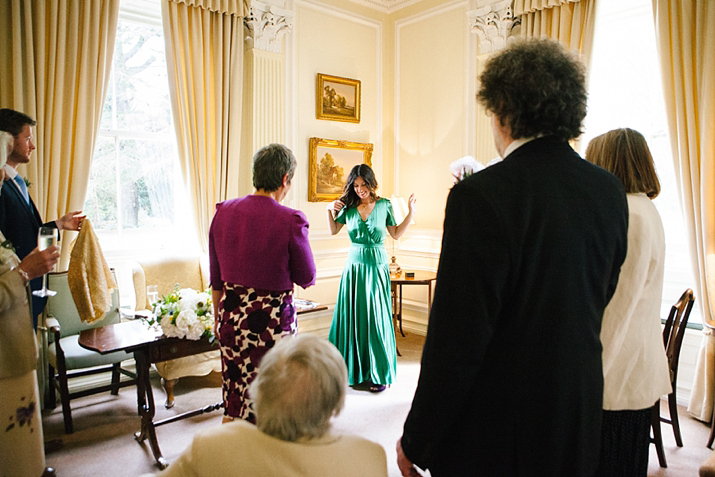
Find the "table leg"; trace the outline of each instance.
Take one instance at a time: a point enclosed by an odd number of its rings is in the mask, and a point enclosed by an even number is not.
[[[168,464],[161,452],[158,442],[153,421],[155,413],[155,407],[149,372],[150,364],[148,354],[148,349],[143,349],[134,350],[134,354],[137,370],[138,378],[137,383],[138,403],[141,419],[141,427],[139,432],[135,433],[135,439],[141,443],[148,437],[150,446],[158,466],[161,469],[167,468]]]
[[[402,356],[397,345],[397,285],[391,282],[392,311],[393,331],[394,331],[395,337],[396,348],[396,352],[398,356]]]
[[[403,333],[402,322],[402,305],[403,295],[402,284],[399,284],[399,313],[398,317],[399,321],[399,326],[400,334],[404,337],[406,336],[404,332]]]

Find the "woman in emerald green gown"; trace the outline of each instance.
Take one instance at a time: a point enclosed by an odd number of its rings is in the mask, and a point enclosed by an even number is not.
[[[387,232],[396,240],[405,232],[412,220],[413,210],[416,200],[412,194],[408,202],[409,212],[401,224],[396,224],[390,200],[376,196],[377,183],[373,170],[365,164],[354,166],[349,175],[342,196],[328,206],[328,221],[331,234],[337,234],[345,224],[352,244],[340,282],[329,339],[340,351],[347,365],[349,385],[367,384],[371,392],[381,392],[394,381],[397,363],[395,338],[392,323],[392,307],[388,258],[384,245]]]

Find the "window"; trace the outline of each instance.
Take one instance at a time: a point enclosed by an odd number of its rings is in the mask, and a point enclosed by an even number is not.
[[[108,263],[117,269],[123,305],[131,305],[133,301],[133,287],[126,261],[175,249],[197,250],[192,218],[185,212],[190,209],[181,175],[170,103],[160,6],[157,0],[122,0],[110,78],[92,162],[84,210],[99,238]]]
[[[666,318],[671,307],[687,287],[694,288],[695,284],[686,232],[680,205],[668,133],[659,62],[657,54],[654,23],[651,0],[598,0],[593,56],[590,68],[589,87],[589,107],[582,147],[583,151],[591,138],[614,128],[629,127],[644,134],[653,155],[662,188],[661,193],[654,201],[663,221],[666,238],[666,252],[665,275],[661,316]],[[697,300],[688,323],[698,326],[702,323]]]
[[[91,168],[88,191],[84,209],[100,239],[105,251],[160,249],[175,245],[186,245],[183,240],[194,237],[192,230],[180,230],[191,224],[185,213],[177,216],[177,211],[188,210],[178,158],[170,104],[163,36],[158,2],[141,1],[143,14],[132,13],[132,7],[137,6],[137,0],[122,1],[110,79]]]

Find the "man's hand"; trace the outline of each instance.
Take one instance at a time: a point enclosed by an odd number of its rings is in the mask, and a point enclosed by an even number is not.
[[[31,252],[20,262],[19,267],[26,272],[30,280],[45,274],[52,270],[60,257],[59,247],[55,245],[40,252],[37,247]]]
[[[80,230],[82,221],[85,219],[86,215],[81,212],[83,211],[75,211],[67,214],[60,218],[55,221],[59,230],[71,230],[78,231]]]
[[[397,463],[400,471],[403,477],[420,477],[420,475],[413,463],[406,457],[402,449],[401,444],[401,439],[398,439],[396,446],[397,456]]]

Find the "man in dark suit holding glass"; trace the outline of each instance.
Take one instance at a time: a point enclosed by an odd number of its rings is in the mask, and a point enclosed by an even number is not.
[[[583,67],[556,43],[548,40],[518,41],[489,59],[481,76],[478,99],[492,117],[495,145],[504,160],[454,185],[447,202],[441,256],[418,387],[397,448],[399,466],[404,477],[418,475],[415,466],[429,469],[432,476],[591,476],[598,466],[603,385],[600,334],[602,314],[614,291],[627,246],[628,211],[625,191],[617,177],[583,160],[567,142],[579,136],[586,111],[586,94]]]
[[[36,121],[23,113],[3,107],[0,111],[0,131],[8,132],[14,139],[12,150],[7,158],[7,162],[3,169],[4,179],[0,193],[0,231],[12,244],[20,261],[38,245],[38,233],[41,226],[55,227],[59,230],[79,230],[84,217],[80,211],[71,212],[54,221],[43,224],[41,217],[29,193],[26,183],[16,170],[20,164],[28,164],[35,149],[32,127],[36,125]],[[39,315],[43,310],[47,299],[32,295],[33,324],[36,330]],[[30,282],[32,291],[42,289],[42,277],[37,277]]]

